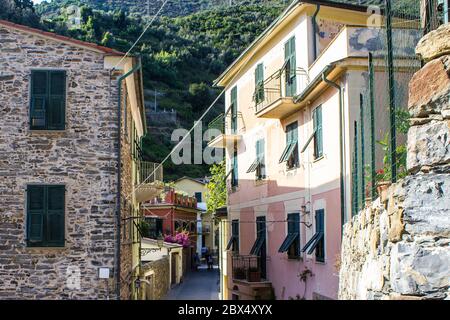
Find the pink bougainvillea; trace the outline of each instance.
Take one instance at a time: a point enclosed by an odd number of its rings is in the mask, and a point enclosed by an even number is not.
[[[176,243],[181,245],[184,247],[188,247],[190,246],[189,233],[185,231],[183,232],[176,233],[175,237],[171,235],[167,235],[164,237],[164,241],[167,242],[172,243]]]

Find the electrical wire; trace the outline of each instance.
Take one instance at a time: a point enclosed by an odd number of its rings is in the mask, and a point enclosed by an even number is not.
[[[120,65],[123,61],[131,52],[134,48],[139,42],[161,12],[162,10],[169,0],[165,0],[164,2],[159,9],[146,26],[143,31],[137,39],[126,53],[112,69],[114,71],[118,65]]]

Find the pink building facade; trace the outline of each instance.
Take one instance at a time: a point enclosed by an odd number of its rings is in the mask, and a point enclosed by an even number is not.
[[[229,241],[224,249],[224,264],[228,267],[221,273],[228,299],[337,299],[342,225],[351,218],[352,154],[355,128],[354,123],[360,119],[360,102],[367,78],[367,59],[371,43],[380,36],[380,30],[367,28],[368,11],[366,7],[340,4],[331,4],[324,1],[295,1],[216,81],[217,85],[225,88],[225,131],[210,142],[210,146],[221,147],[226,150],[227,173]],[[384,115],[380,114],[378,121],[382,124]],[[382,92],[377,92],[376,98],[383,96]]]

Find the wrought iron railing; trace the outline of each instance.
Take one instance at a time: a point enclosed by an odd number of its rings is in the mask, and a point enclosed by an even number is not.
[[[226,114],[221,114],[210,122],[207,129],[215,129],[219,130],[223,134],[237,134],[241,132],[245,131],[245,125],[244,120],[240,111],[237,112],[234,116],[231,114],[231,110],[227,110]]]
[[[225,133],[225,117],[223,113],[222,113],[214,119],[208,124],[208,129],[215,129],[219,130],[222,134]]]
[[[137,168],[137,176],[136,183],[139,184],[143,183],[148,184],[153,183],[159,181],[163,182],[163,166],[157,163],[150,162],[144,161],[138,161],[136,162]]]
[[[307,72],[302,68],[297,68],[294,74],[287,75],[288,69],[283,68],[278,70],[266,79],[262,85],[262,87],[257,87],[254,94],[255,108],[256,113],[257,113],[269,107],[274,103],[281,99],[291,97],[300,93],[306,88],[309,83],[309,77]]]
[[[242,280],[250,282],[259,282],[264,281],[260,262],[261,257],[254,255],[233,255],[232,258],[232,275],[234,280]]]

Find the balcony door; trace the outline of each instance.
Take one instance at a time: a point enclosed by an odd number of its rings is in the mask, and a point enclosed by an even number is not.
[[[296,77],[296,54],[295,37],[291,37],[285,44],[285,66],[284,70],[285,86],[285,97],[293,97],[296,93],[297,80]]]
[[[256,218],[256,222],[257,222],[256,226],[257,232],[257,238],[261,237],[264,239],[261,248],[259,252],[259,265],[261,272],[261,278],[266,279],[266,260],[267,256],[266,251],[266,220],[265,216],[261,216]]]

